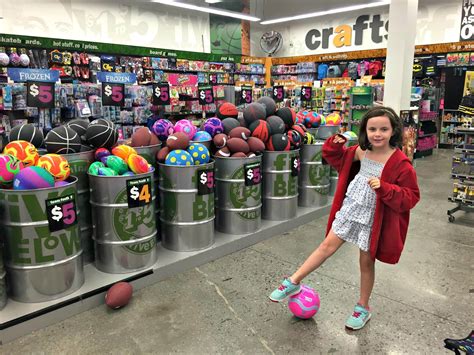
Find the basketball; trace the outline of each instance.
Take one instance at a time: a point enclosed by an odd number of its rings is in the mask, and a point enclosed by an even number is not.
[[[302,285],[299,293],[290,297],[288,302],[288,306],[292,314],[297,317],[303,319],[308,319],[314,316],[318,311],[320,307],[320,299],[319,295],[315,290],[310,287],[306,285]]]
[[[32,143],[26,141],[20,140],[16,140],[18,141],[13,141],[7,144],[3,150],[3,154],[8,154],[12,155],[16,158],[22,162],[25,167],[36,165],[39,158],[39,154],[36,148]]]
[[[113,155],[110,155],[105,158],[104,162],[107,167],[112,169],[113,170],[119,175],[123,174],[124,173],[129,170],[128,165],[121,157]]]
[[[176,123],[174,127],[174,131],[175,133],[182,132],[186,134],[190,140],[193,138],[197,131],[197,129],[190,121],[186,119],[182,119]]]
[[[112,154],[110,152],[108,149],[104,148],[98,148],[95,152],[94,156],[97,161],[101,161]]]
[[[283,121],[287,129],[291,128],[293,126],[295,117],[294,111],[287,107],[282,107],[276,111],[275,115],[281,118]]]
[[[224,128],[223,123],[219,118],[213,117],[208,119],[202,124],[202,130],[207,132],[208,133],[213,137],[217,134],[224,132]]]
[[[258,103],[264,106],[266,114],[266,117],[268,117],[275,114],[276,110],[276,104],[274,100],[270,97],[268,96],[264,96],[257,100],[257,104]]]
[[[193,143],[188,147],[187,151],[192,157],[195,165],[199,165],[208,163],[210,159],[210,154],[208,149],[203,144],[197,143]]]
[[[285,134],[274,134],[276,135],[272,135],[266,144],[266,149],[270,151],[286,151],[290,150],[290,142],[287,135]]]
[[[51,154],[46,154],[42,156],[38,159],[37,166],[44,168],[47,171],[53,176],[55,181],[63,181],[67,179],[70,175],[70,167],[68,162],[66,158],[60,155],[49,153]]]
[[[147,173],[149,170],[149,164],[147,160],[143,157],[137,154],[131,154],[129,157],[127,162],[129,167],[132,172],[136,174],[140,174]]]
[[[250,125],[254,122],[260,120],[265,120],[266,116],[266,111],[265,107],[261,104],[257,102],[256,103],[252,103],[245,108],[243,112],[244,119],[246,123],[246,124],[250,129]]]
[[[66,126],[70,128],[79,134],[80,137],[85,136],[87,129],[89,125],[89,120],[85,119],[74,119],[66,123]]]
[[[134,147],[138,147],[149,146],[152,138],[152,132],[146,127],[141,127],[132,134],[131,141],[131,146]]]
[[[260,139],[261,140],[265,143],[269,138],[270,134],[270,127],[267,121],[263,120],[257,120],[250,125],[249,128],[251,132],[252,137],[255,137]]]
[[[13,182],[13,190],[25,190],[54,187],[54,177],[47,171],[43,168],[36,166],[30,166],[21,170],[19,173],[15,175]]]
[[[91,122],[88,127],[86,133],[85,137],[89,144],[96,148],[104,147],[106,148],[110,148],[115,145],[118,139],[118,130],[115,128],[114,123],[109,120],[103,119],[98,119]]]
[[[38,129],[34,124],[26,124],[22,125],[13,127],[10,133],[9,139],[10,141],[21,140],[29,142],[33,144],[36,148],[40,148],[44,142],[44,138],[42,130]]]
[[[266,120],[270,127],[270,130],[271,134],[282,133],[286,132],[285,131],[285,123],[279,116],[273,115],[268,117],[267,118]]]
[[[137,154],[136,150],[128,145],[122,144],[112,148],[112,154],[124,160],[125,162],[128,161],[128,157],[132,154]],[[96,150],[96,154],[97,156],[97,152]],[[102,149],[104,148],[99,148]]]
[[[235,105],[231,103],[226,102],[218,106],[216,114],[218,118],[223,119],[230,117],[237,118],[238,114],[238,111]]]
[[[24,168],[23,163],[12,155],[0,154],[0,188],[10,187],[13,181],[14,176],[20,172],[20,170]]]
[[[237,119],[229,117],[230,118],[226,118],[222,121],[223,129],[224,133],[227,135],[229,134],[231,130],[237,127],[241,126],[239,121]]]
[[[194,162],[192,156],[185,150],[178,149],[178,150],[171,151],[167,156],[165,162],[165,164],[169,165],[188,166],[194,165]]]
[[[49,131],[45,139],[45,145],[48,153],[63,154],[69,154],[76,153],[80,152],[81,148],[81,139],[78,133],[70,128],[63,126],[59,126]]]
[[[159,119],[153,124],[152,128],[152,132],[158,137],[160,141],[166,141],[167,137],[170,135],[174,133],[174,126],[171,121],[170,121],[166,119]]]

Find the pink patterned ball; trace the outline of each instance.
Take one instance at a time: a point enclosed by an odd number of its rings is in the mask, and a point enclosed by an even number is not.
[[[174,127],[174,132],[182,132],[186,134],[189,138],[191,140],[197,132],[197,128],[189,121],[186,119],[184,119],[177,122]]]
[[[320,301],[319,294],[315,290],[310,287],[306,285],[302,285],[301,290],[298,294],[294,295],[289,298],[288,306],[291,312],[297,317],[303,319],[308,319],[314,316],[318,311],[320,307]]]

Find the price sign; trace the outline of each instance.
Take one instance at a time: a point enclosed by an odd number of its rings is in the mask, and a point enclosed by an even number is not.
[[[169,105],[170,103],[170,95],[169,84],[167,83],[159,83],[161,84],[157,84],[153,85],[153,104],[156,105]]]
[[[273,89],[273,98],[275,102],[282,102],[284,99],[284,87],[282,86],[274,86]]]
[[[202,105],[208,105],[213,103],[214,101],[214,97],[213,90],[212,86],[201,86],[198,88],[198,92],[199,104]]]
[[[55,232],[61,230],[66,229],[73,225],[77,224],[77,220],[76,203],[74,194],[73,194],[62,197],[53,199],[46,200],[46,210],[48,221],[49,228],[50,232]]]
[[[258,161],[257,163],[253,163],[244,165],[245,182],[245,186],[251,186],[260,184],[262,180],[261,169],[261,165]]]
[[[27,84],[27,107],[46,108],[55,108],[55,83],[49,82],[32,82],[28,81]]]
[[[302,102],[306,102],[311,101],[312,95],[312,87],[308,86],[303,86],[301,89],[301,95],[300,97]]]
[[[102,104],[105,106],[115,106],[124,107],[124,84],[106,83],[102,83]]]
[[[212,193],[214,189],[214,173],[213,169],[207,169],[205,170],[201,170],[197,171],[198,196],[199,195],[204,195]]]
[[[300,157],[298,156],[296,156],[291,158],[291,175],[293,176],[297,176],[299,175],[300,167]]]
[[[245,87],[245,86],[241,88],[241,92],[240,103],[243,104],[250,104],[252,101],[252,87]]]
[[[151,178],[149,177],[127,180],[126,184],[127,188],[127,195],[128,207],[132,208],[144,206],[152,202]]]

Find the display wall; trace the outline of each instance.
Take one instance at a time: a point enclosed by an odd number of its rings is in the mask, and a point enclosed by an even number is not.
[[[264,56],[259,44],[261,36],[264,32],[272,30],[280,32],[283,37],[283,48],[273,56],[280,57],[286,57],[304,55],[353,51],[383,48],[387,48],[386,28],[389,12],[389,7],[381,7],[309,19],[264,26],[252,22],[251,29],[251,55],[258,56]],[[433,0],[431,1],[420,1],[418,13],[416,44],[429,44],[455,42],[459,41],[459,36],[461,17],[461,1],[455,0]],[[333,34],[327,37],[327,43],[324,43],[324,32]],[[279,17],[280,15],[265,13],[269,16]]]
[[[210,53],[210,35],[209,14],[194,12],[163,5],[150,3],[139,3],[132,1],[86,1],[72,0],[68,1],[54,0],[41,1],[27,0],[19,0],[12,2],[3,2],[0,6],[0,14],[3,18],[0,22],[0,33],[46,37],[140,46]]]

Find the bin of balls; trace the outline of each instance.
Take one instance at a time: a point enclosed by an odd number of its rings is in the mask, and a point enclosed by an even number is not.
[[[42,302],[65,296],[79,289],[84,281],[82,251],[78,221],[77,178],[70,175],[70,167],[66,158],[57,154],[46,154],[40,157],[36,148],[32,143],[22,140],[16,140],[7,144],[0,158],[0,222],[5,252],[5,266],[11,299],[23,302]]]
[[[161,231],[161,238],[163,247],[176,251],[193,251],[208,248],[214,243],[214,162],[210,160],[209,149],[202,143],[191,142],[191,138],[194,137],[196,128],[188,120],[181,120],[174,127],[174,132],[167,137],[165,146],[158,152],[159,178],[159,196]]]
[[[4,244],[0,243],[0,310],[4,308],[6,306],[7,302],[7,296],[6,277],[6,273],[3,260],[3,245]]]
[[[101,147],[95,151],[95,162],[91,164],[88,171],[90,190],[90,203],[92,208],[93,224],[93,236],[95,252],[95,264],[98,270],[109,273],[128,273],[148,268],[156,262],[156,238],[157,232],[155,210],[155,202],[154,167],[132,147],[121,143],[110,150]]]

